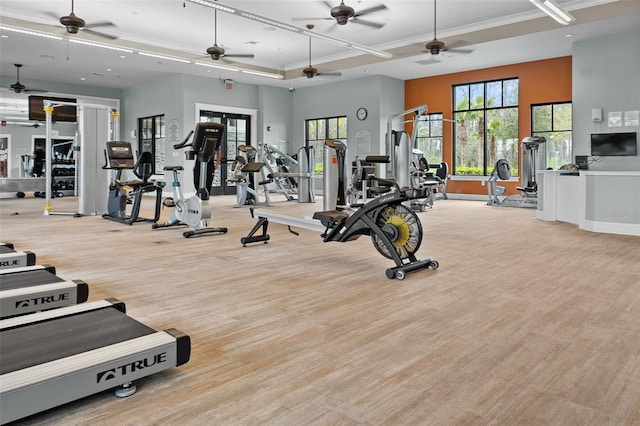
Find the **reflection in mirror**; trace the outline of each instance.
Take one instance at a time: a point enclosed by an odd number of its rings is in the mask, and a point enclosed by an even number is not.
[[[7,136],[0,136],[0,177],[8,177],[8,138]]]

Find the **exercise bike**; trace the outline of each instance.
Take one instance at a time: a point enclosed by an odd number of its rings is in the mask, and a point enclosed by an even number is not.
[[[181,143],[173,145],[174,149],[191,148],[186,154],[188,161],[196,158],[200,163],[200,170],[199,187],[195,195],[185,199],[179,179],[179,172],[183,170],[183,166],[165,166],[163,170],[173,172],[173,201],[168,205],[173,205],[174,209],[172,216],[168,221],[160,224],[154,223],[151,229],[156,229],[184,225],[195,229],[183,232],[185,238],[203,234],[215,234],[226,233],[228,229],[224,227],[210,227],[211,211],[212,211],[209,200],[209,192],[207,188],[207,162],[213,158],[219,147],[224,131],[224,125],[217,123],[201,122],[196,124],[195,131],[191,131]],[[195,133],[192,142],[188,143],[189,139]]]
[[[385,257],[394,261],[397,266],[386,269],[386,275],[388,279],[396,278],[400,280],[405,278],[406,273],[426,268],[437,269],[440,264],[434,259],[417,259],[415,254],[420,246],[423,234],[421,223],[416,213],[402,204],[413,199],[425,197],[424,190],[409,187],[402,188],[393,180],[372,176],[368,176],[382,185],[393,188],[388,192],[370,200],[350,214],[346,208],[338,208],[334,210],[315,212],[312,219],[320,222],[325,231],[321,235],[324,242],[346,242],[354,240],[363,235],[369,235],[377,251]],[[246,237],[240,239],[243,245],[255,242],[267,242],[270,238],[266,231],[270,218],[276,222],[316,229],[315,225],[291,218],[287,218],[283,215],[260,212],[258,222]],[[326,145],[337,150],[338,181],[337,206],[346,205],[344,167],[347,147],[340,141],[325,141]],[[261,227],[263,235],[254,235]]]

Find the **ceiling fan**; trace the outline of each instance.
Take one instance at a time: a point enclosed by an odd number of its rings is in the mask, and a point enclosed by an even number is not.
[[[304,68],[302,72],[307,78],[312,78],[316,76],[339,76],[343,75],[339,72],[321,73],[316,68],[311,65],[311,36],[309,36],[309,63],[308,67]],[[312,24],[307,24],[306,27],[307,29],[312,30],[315,26]]]
[[[437,33],[436,10],[436,0],[434,0],[434,11],[433,15],[434,21],[434,37],[432,41],[428,42],[425,46],[426,51],[432,55],[432,56],[436,56],[445,51],[451,52],[464,53],[468,54],[474,51],[472,49],[468,49],[454,48],[448,47],[441,40],[437,39]],[[440,62],[434,59],[429,59],[424,61],[419,61],[419,63],[424,63],[422,64]]]
[[[321,18],[293,18],[293,20],[311,20],[316,19],[335,20],[338,25],[345,25],[349,22],[365,25],[378,29],[382,28],[385,24],[359,19],[363,16],[378,11],[388,8],[383,4],[382,4],[358,11],[357,13],[354,8],[353,8],[344,4],[344,0],[341,0],[341,3],[337,6],[333,6],[327,1],[322,1],[330,10],[331,17]]]
[[[112,35],[97,31],[92,28],[107,27],[115,27],[115,24],[108,21],[104,21],[87,24],[85,20],[74,14],[74,0],[71,0],[71,10],[70,14],[66,16],[58,17],[55,13],[51,12],[46,13],[46,14],[59,20],[60,24],[66,28],[66,32],[70,34],[76,34],[81,30],[88,33],[113,40],[119,37]]]
[[[206,49],[206,53],[210,56],[212,60],[219,60],[222,58],[228,58],[232,57],[239,58],[254,58],[254,54],[227,54],[224,48],[218,46],[217,41],[217,8],[214,12],[214,45]]]
[[[17,81],[9,87],[16,93],[31,92],[39,92],[44,93],[48,91],[41,89],[29,88],[20,83],[19,78],[20,68],[24,65],[20,64],[14,64],[17,70]]]

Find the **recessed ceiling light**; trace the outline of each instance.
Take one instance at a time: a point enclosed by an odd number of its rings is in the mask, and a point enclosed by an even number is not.
[[[80,79],[81,81],[85,81],[87,79],[85,77],[81,77]]]
[[[125,59],[126,57],[126,55],[121,55],[119,56],[121,59]]]
[[[256,41],[248,41],[244,44],[247,45],[256,45],[259,43]]]
[[[568,38],[573,37],[573,34],[565,34],[565,37]]]
[[[41,58],[46,59],[55,59],[55,56],[47,54],[42,54],[44,55],[40,55]]]
[[[271,32],[276,31],[276,28],[275,28],[271,26],[268,26],[263,28],[264,31]]]
[[[1,36],[0,34],[0,38],[8,38],[8,36],[4,34],[2,34]]]
[[[107,68],[106,71],[110,71],[109,72],[113,70],[111,68]]]

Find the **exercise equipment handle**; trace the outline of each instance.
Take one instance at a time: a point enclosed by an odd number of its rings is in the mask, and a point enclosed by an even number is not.
[[[192,145],[187,143],[193,134],[195,130],[191,130],[184,140],[180,143],[172,145],[174,149],[179,149]]]

